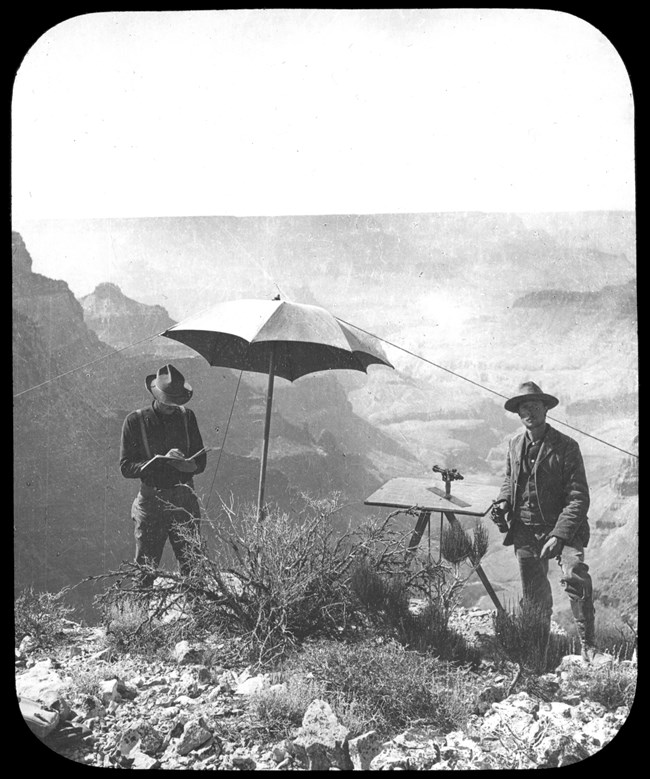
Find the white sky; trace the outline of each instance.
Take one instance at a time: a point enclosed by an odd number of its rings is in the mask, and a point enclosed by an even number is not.
[[[12,195],[14,220],[79,217],[247,215],[419,212],[470,210],[519,212],[634,208],[633,107],[629,80],[622,60],[605,36],[584,20],[561,12],[540,10],[450,9],[372,10],[257,9],[228,11],[96,13],[70,19],[46,32],[27,53],[16,77],[12,110]]]

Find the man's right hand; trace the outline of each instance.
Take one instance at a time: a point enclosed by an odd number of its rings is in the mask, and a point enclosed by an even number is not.
[[[508,502],[503,500],[493,503],[491,510],[491,519],[497,526],[501,533],[506,533],[508,530],[508,525],[505,516],[509,508]]]

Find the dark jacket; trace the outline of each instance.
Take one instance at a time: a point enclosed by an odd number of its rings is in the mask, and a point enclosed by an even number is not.
[[[192,483],[192,477],[205,471],[207,460],[206,454],[199,455],[196,459],[197,469],[192,473],[180,472],[171,465],[164,463],[157,463],[142,473],[142,466],[150,459],[145,448],[137,412],[133,412],[124,419],[121,438],[120,471],[125,478],[141,478],[146,485],[162,488],[169,488],[177,484]],[[164,455],[172,448],[179,448],[187,458],[204,447],[194,412],[186,407],[187,433],[181,412],[168,416],[157,413],[152,405],[141,410],[151,456],[158,454]]]
[[[576,441],[549,426],[532,471],[535,481],[538,503],[542,516],[543,526],[549,535],[555,536],[568,543],[573,542],[586,547],[590,536],[587,513],[590,503],[589,491],[581,451]],[[517,483],[520,477],[526,431],[514,436],[509,443],[505,478],[497,500],[507,500],[511,509],[507,517],[510,522],[510,528],[504,540],[505,546],[513,543],[513,508],[517,491]]]

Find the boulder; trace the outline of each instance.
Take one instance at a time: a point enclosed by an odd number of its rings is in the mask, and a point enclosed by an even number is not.
[[[234,671],[230,670],[226,670],[217,678],[217,687],[222,692],[233,692],[244,680],[238,677]]]
[[[122,699],[131,700],[135,699],[137,695],[137,691],[134,687],[127,684],[121,679],[117,678],[117,691]]]
[[[272,753],[272,758],[275,763],[280,763],[287,759],[289,753],[285,742],[281,742],[281,743],[274,745],[271,751]]]
[[[205,647],[198,644],[191,644],[186,640],[182,640],[175,645],[173,652],[173,657],[179,665],[183,665],[202,664],[204,659],[204,653]]]
[[[605,707],[600,703],[587,700],[579,703],[573,711],[573,717],[579,722],[586,723],[604,716],[606,712]]]
[[[42,702],[46,696],[49,701],[58,696],[64,684],[63,680],[54,668],[51,659],[36,662],[30,669],[16,676],[16,691],[19,697]]]
[[[484,688],[479,694],[476,707],[478,713],[483,714],[490,709],[491,704],[502,701],[506,696],[506,685],[502,683],[500,684],[491,684]]]
[[[561,677],[561,678],[565,680],[570,677],[577,668],[581,669],[585,667],[586,663],[583,659],[581,655],[572,654],[570,655],[565,655],[558,666],[555,670]]]
[[[136,721],[128,728],[123,732],[118,743],[118,750],[124,755],[129,755],[137,747],[138,750],[148,754],[152,754],[160,750],[163,744],[163,737],[147,720],[141,719]]]
[[[370,763],[382,750],[382,741],[376,731],[372,730],[353,739],[349,740],[348,747],[350,759],[355,770],[370,770]]]
[[[43,708],[39,702],[25,698],[19,698],[19,706],[22,715],[31,732],[35,734],[38,738],[43,739],[51,733],[58,727],[60,720],[58,712]]]
[[[267,674],[262,674],[256,676],[247,678],[238,684],[234,691],[235,695],[240,695],[249,696],[267,689],[271,686]]]
[[[287,688],[286,682],[277,683],[273,683],[273,674],[261,674],[256,676],[247,678],[243,681],[239,682],[233,692],[237,695],[248,696],[257,694],[263,691],[272,691],[277,693],[286,692]]]
[[[408,756],[402,752],[394,748],[388,748],[381,752],[371,760],[370,770],[376,771],[395,770],[409,770],[411,766]]]
[[[38,642],[30,635],[26,635],[21,641],[18,648],[19,655],[24,655],[34,650],[38,646]]]
[[[309,705],[303,717],[302,726],[297,736],[292,743],[293,754],[303,763],[308,765],[309,770],[327,770],[334,767],[343,770],[353,769],[348,749],[349,730],[338,722],[336,716],[327,702],[316,698]]]
[[[526,738],[529,731],[535,723],[539,705],[527,693],[523,692],[511,696],[500,702],[493,703],[483,719],[482,727],[485,732],[499,732],[505,729],[509,731],[517,738]]]
[[[583,725],[582,730],[582,734],[586,735],[594,746],[601,748],[611,741],[617,733],[619,728],[607,722],[606,717],[602,717],[590,721]]]
[[[231,760],[233,767],[242,770],[256,770],[257,765],[254,759],[248,755],[240,754],[236,754],[232,756]]]
[[[569,735],[554,733],[541,739],[541,741],[533,747],[538,768],[554,768],[579,762],[590,756],[586,748]]]
[[[112,679],[103,680],[100,685],[100,696],[103,704],[107,705],[114,701],[120,702],[121,696],[118,690],[118,680],[114,678]]]
[[[160,761],[157,759],[139,751],[132,753],[133,761],[131,768],[138,770],[156,769],[160,768]]]
[[[212,737],[212,733],[206,726],[202,718],[192,719],[186,722],[176,747],[176,751],[179,755],[183,756],[188,754],[192,751],[204,746]]]

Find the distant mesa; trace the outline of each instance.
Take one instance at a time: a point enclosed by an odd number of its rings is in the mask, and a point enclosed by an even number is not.
[[[150,354],[165,354],[171,356],[187,356],[189,352],[187,348],[162,339],[153,338],[176,324],[163,306],[140,303],[126,296],[117,284],[104,282],[97,285],[94,291],[80,299],[86,325],[103,341],[119,349],[144,341],[139,351],[144,351]]]
[[[634,280],[629,280],[626,284],[605,286],[595,291],[578,291],[563,289],[546,289],[527,293],[514,301],[513,308],[546,308],[550,306],[582,306],[590,308],[596,308],[606,305],[621,313],[632,314],[636,305],[636,284]]]

